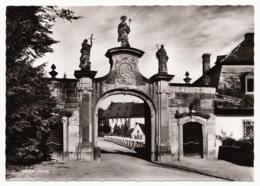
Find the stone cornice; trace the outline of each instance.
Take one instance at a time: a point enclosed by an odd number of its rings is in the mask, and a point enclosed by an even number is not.
[[[182,118],[183,118],[187,116],[191,116],[189,117],[196,116],[201,117],[205,119],[209,119],[210,115],[208,114],[197,112],[193,112],[179,113],[178,112],[175,114],[175,118],[179,118],[177,119]]]
[[[140,50],[135,48],[121,47],[114,47],[116,48],[112,48],[107,51],[105,55],[106,57],[111,58],[112,54],[122,53],[126,54],[130,53],[128,54],[132,54],[140,58],[141,57],[142,57],[145,52],[144,52]]]

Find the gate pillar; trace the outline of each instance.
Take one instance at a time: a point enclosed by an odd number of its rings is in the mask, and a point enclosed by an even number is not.
[[[173,79],[174,75],[172,75],[165,73],[158,73],[149,79],[157,83],[157,96],[158,100],[157,104],[159,109],[158,110],[158,128],[159,138],[157,150],[158,152],[158,161],[164,162],[168,162],[171,161],[171,149],[169,141],[169,119],[168,112],[169,114],[168,107],[168,101],[170,94],[170,92],[168,82]]]
[[[80,140],[78,148],[78,159],[80,160],[84,160],[88,161],[93,160],[94,156],[93,154],[94,152],[93,148],[92,135],[93,122],[91,120],[92,112],[93,112],[91,108],[92,100],[92,93],[93,89],[92,85],[92,81],[95,76],[97,72],[98,71],[83,70],[79,70],[74,72],[74,74],[77,79],[80,79],[78,90],[80,93],[79,115],[80,116],[79,121],[80,131],[79,129]]]

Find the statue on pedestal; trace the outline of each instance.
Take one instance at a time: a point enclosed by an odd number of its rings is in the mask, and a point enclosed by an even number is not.
[[[118,42],[121,42],[121,47],[130,47],[130,45],[128,39],[128,35],[130,32],[130,28],[125,21],[127,20],[127,16],[124,15],[120,17],[120,20],[122,20],[120,24],[118,26]],[[130,26],[131,19],[129,19],[129,26]]]
[[[161,45],[161,48],[156,52],[156,56],[158,60],[159,66],[159,72],[157,73],[166,73],[168,72],[167,67],[167,62],[169,58],[168,57],[165,48],[164,50],[164,45]]]
[[[80,63],[79,67],[82,69],[85,69],[90,70],[91,61],[90,63],[89,59],[90,61],[90,55],[92,44],[93,37],[92,39],[93,34],[91,34],[91,38],[89,38],[90,40],[90,44],[88,44],[88,40],[86,39],[83,41],[81,50],[79,51],[81,52]]]

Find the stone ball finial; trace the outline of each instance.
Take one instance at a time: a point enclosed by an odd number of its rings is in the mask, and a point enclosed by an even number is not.
[[[189,78],[189,74],[188,70],[185,74],[186,77],[182,80],[184,80],[186,84],[190,84],[191,78]]]
[[[56,66],[53,64],[52,63],[51,69],[54,70],[56,69]]]
[[[53,63],[51,67],[52,71],[48,73],[51,75],[51,78],[56,78],[56,77],[58,73],[58,72],[55,71],[56,67]]]

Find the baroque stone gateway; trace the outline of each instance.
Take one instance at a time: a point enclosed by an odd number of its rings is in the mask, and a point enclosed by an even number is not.
[[[95,160],[100,161],[100,150],[97,143],[98,129],[98,110],[103,100],[110,96],[121,94],[135,96],[141,98],[144,102],[145,114],[144,118],[145,124],[145,146],[144,155],[148,160],[166,162],[181,161],[184,157],[189,158],[216,158],[216,117],[214,111],[214,102],[216,99],[216,85],[209,82],[197,81],[196,84],[190,84],[189,73],[186,73],[185,83],[174,83],[170,82],[175,76],[168,73],[166,63],[168,59],[166,51],[163,47],[157,53],[158,59],[161,66],[158,73],[148,79],[141,74],[138,67],[144,52],[136,48],[130,47],[124,47],[129,44],[127,37],[128,31],[122,31],[119,36],[122,46],[108,49],[105,55],[108,59],[110,66],[110,70],[108,74],[102,77],[95,78],[97,71],[90,70],[75,70],[74,74],[77,79],[49,78],[53,95],[57,97],[58,103],[57,112],[65,117],[62,130],[58,136],[53,135],[49,142],[50,146],[58,157],[69,160],[83,160],[88,161]],[[129,29],[125,23],[126,17],[124,17],[122,22],[124,29]],[[88,52],[92,45],[88,46],[85,42],[82,48],[86,47]],[[86,59],[90,59],[87,55]]]

